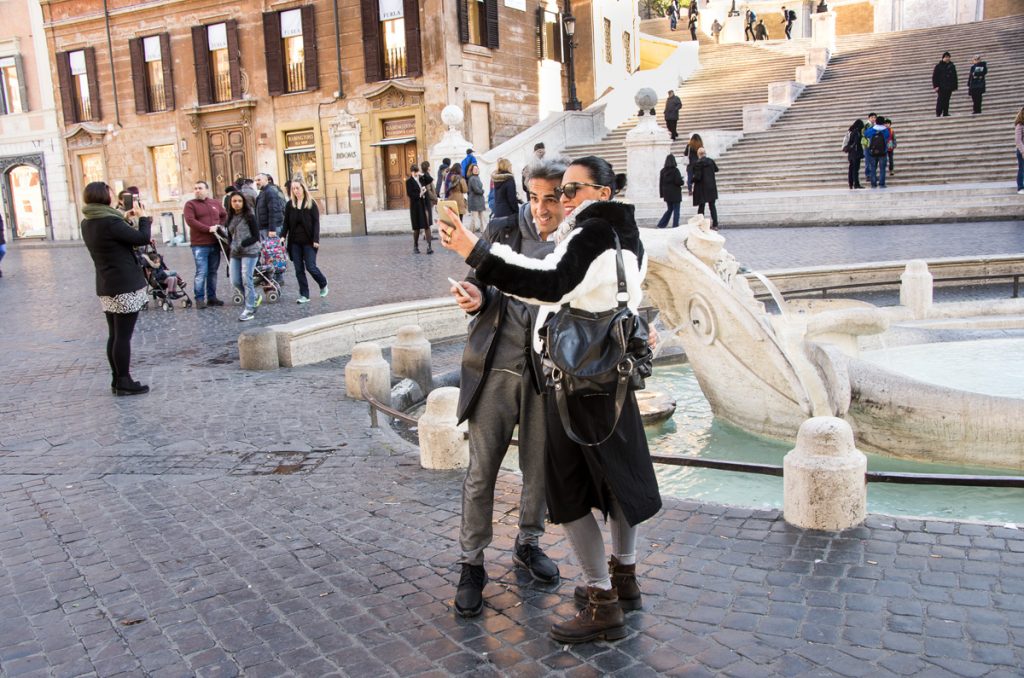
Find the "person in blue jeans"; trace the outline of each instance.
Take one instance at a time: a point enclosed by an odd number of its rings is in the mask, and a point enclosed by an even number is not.
[[[285,207],[283,228],[280,236],[285,238],[289,257],[295,264],[295,272],[299,288],[299,296],[296,301],[301,304],[309,302],[309,288],[306,273],[308,271],[320,288],[320,297],[328,296],[328,281],[317,266],[316,259],[319,246],[320,227],[318,206],[314,200],[310,197],[306,188],[300,180],[296,179],[291,182],[290,197]]]
[[[237,291],[244,291],[244,309],[239,318],[240,322],[254,319],[256,308],[262,300],[262,296],[257,296],[253,279],[253,274],[260,250],[260,235],[255,216],[243,194],[235,191],[230,197],[229,202],[230,212],[227,225],[230,241],[230,272],[232,284]]]
[[[659,195],[665,201],[667,209],[657,224],[657,228],[666,228],[670,217],[672,218],[672,228],[679,227],[682,187],[685,183],[678,168],[677,161],[673,154],[669,154],[661,171],[659,181]]]
[[[216,293],[217,270],[220,264],[220,248],[216,239],[216,232],[226,221],[226,211],[220,202],[211,198],[209,194],[209,185],[204,181],[197,181],[194,185],[194,198],[187,202],[184,209],[184,219],[189,228],[189,232],[196,269],[194,288],[197,309],[208,306],[222,306],[223,302],[218,299]]]
[[[865,128],[864,135],[867,140],[866,156],[868,167],[867,172],[870,179],[872,188],[880,187],[885,189],[886,185],[887,151],[888,143],[891,138],[891,131],[884,125],[886,119],[879,117],[874,125]],[[874,139],[878,136],[882,136],[880,142]]]
[[[6,245],[4,227],[4,223],[1,215],[0,218],[0,263],[4,257],[6,253]],[[2,271],[0,271],[0,277],[2,277]],[[1019,152],[1018,157],[1019,159]],[[1018,181],[1019,184],[1019,178]]]
[[[1014,125],[1015,133],[1015,144],[1017,164],[1018,167],[1016,179],[1017,190],[1018,194],[1024,194],[1024,107],[1022,107],[1016,116]]]

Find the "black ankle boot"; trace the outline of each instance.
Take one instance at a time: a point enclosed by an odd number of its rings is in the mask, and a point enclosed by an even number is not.
[[[114,394],[118,396],[125,396],[143,394],[149,392],[149,387],[131,379],[130,377],[118,377],[113,388]]]

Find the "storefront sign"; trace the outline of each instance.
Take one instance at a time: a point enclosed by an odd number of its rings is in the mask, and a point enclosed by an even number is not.
[[[286,148],[295,148],[310,147],[314,146],[314,131],[310,129],[285,133]]]
[[[379,0],[379,17],[380,21],[387,21],[404,17],[404,4],[403,0]]]
[[[332,169],[336,171],[361,169],[360,133],[358,127],[340,126],[332,128],[331,138],[332,160]]]
[[[386,120],[383,123],[384,139],[395,139],[405,137],[416,137],[416,132],[415,117]]]

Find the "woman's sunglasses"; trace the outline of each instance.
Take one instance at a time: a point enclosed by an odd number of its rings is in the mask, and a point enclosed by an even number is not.
[[[556,198],[560,199],[563,195],[569,199],[574,199],[577,193],[582,186],[587,186],[599,189],[605,188],[604,186],[591,183],[581,182],[569,182],[553,190]]]

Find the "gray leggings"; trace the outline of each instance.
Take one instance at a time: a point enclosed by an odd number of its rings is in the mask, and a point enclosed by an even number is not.
[[[584,580],[587,585],[607,590],[612,588],[610,577],[605,558],[605,548],[602,534],[596,518],[592,512],[576,520],[562,524],[563,528],[570,541],[582,568]],[[620,563],[626,565],[634,564],[636,560],[637,527],[629,525],[628,521],[622,516],[622,511],[618,501],[613,498],[611,509],[609,513],[609,527],[611,535],[613,554]]]

